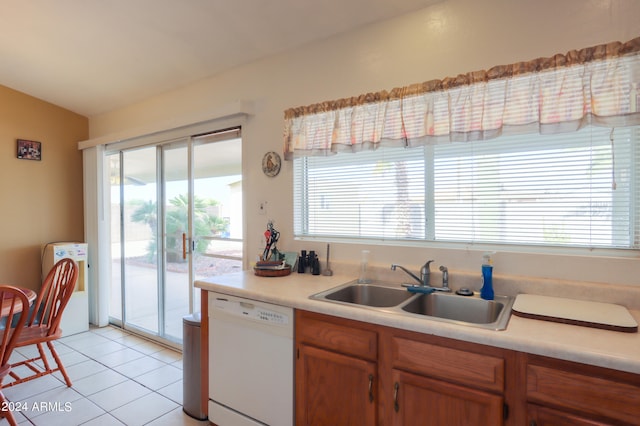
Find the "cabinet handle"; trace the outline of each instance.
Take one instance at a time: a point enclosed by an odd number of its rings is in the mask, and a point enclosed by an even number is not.
[[[397,413],[398,412],[400,408],[399,406],[398,399],[399,384],[397,381],[394,386],[394,409]]]
[[[373,381],[374,377],[371,373],[369,376],[369,383],[368,387],[369,397],[369,401],[372,402],[374,401],[373,388]]]

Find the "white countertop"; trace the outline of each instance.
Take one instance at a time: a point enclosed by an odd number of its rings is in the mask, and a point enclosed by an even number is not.
[[[257,277],[250,270],[196,281],[194,286],[206,290],[286,306],[294,308],[440,336],[519,351],[562,359],[640,374],[640,333],[625,333],[523,318],[512,315],[506,330],[496,331],[437,321],[426,318],[393,314],[357,306],[349,306],[317,300],[308,299],[311,295],[354,280],[354,276],[336,275],[329,277],[294,273],[285,277]],[[631,315],[640,323],[640,311],[630,310]]]

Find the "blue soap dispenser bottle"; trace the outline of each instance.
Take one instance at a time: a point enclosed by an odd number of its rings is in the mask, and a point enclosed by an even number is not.
[[[494,300],[494,293],[492,279],[493,266],[491,264],[491,253],[486,253],[483,255],[482,270],[482,287],[480,291],[480,295],[482,299],[489,300]]]

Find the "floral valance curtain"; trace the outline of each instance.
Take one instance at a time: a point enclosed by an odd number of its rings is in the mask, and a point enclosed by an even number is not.
[[[291,109],[285,111],[284,152],[286,160],[297,156],[328,155],[341,151],[356,151],[376,148],[379,144],[411,147],[424,144],[490,139],[505,134],[532,132],[550,133],[576,130],[588,124],[616,127],[640,124],[640,37],[625,43],[616,42],[531,61],[496,67],[441,80],[435,80],[396,89]]]

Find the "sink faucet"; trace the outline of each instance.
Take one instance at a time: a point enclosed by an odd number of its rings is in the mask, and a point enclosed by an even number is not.
[[[434,261],[429,259],[422,267],[420,271],[420,278],[413,273],[404,267],[400,265],[396,264],[391,264],[391,270],[395,271],[397,267],[405,272],[415,280],[423,287],[429,287],[430,281],[430,264]]]
[[[432,260],[428,260],[422,267],[420,271],[420,275],[421,281],[423,286],[428,287],[430,286],[430,264],[434,261]]]
[[[395,271],[397,267],[398,268],[399,268],[405,272],[414,279],[422,286],[424,285],[423,281],[422,279],[418,277],[410,271],[408,270],[404,267],[400,265],[394,264],[391,265],[391,270]]]
[[[434,261],[429,259],[422,267],[420,271],[420,278],[413,273],[404,267],[400,265],[396,264],[391,264],[391,269],[395,271],[397,267],[404,271],[416,281],[418,282],[420,286],[432,288],[437,291],[451,292],[448,286],[448,271],[446,272],[447,280],[445,284],[444,277],[444,270],[443,273],[443,287],[430,287],[430,264]],[[403,284],[405,286],[409,286],[407,285]]]

